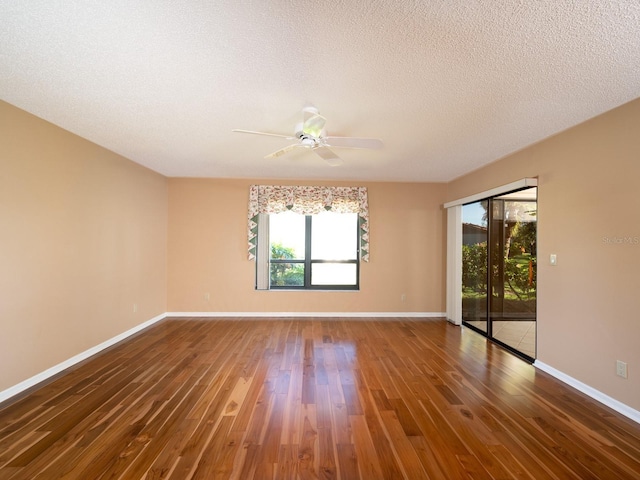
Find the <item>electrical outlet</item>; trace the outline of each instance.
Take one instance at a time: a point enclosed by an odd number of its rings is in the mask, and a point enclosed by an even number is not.
[[[204,296],[205,301],[207,301],[207,303],[210,299],[210,293],[205,293]]]
[[[133,306],[133,313],[136,313],[138,311],[138,307],[137,303],[134,303]]]
[[[616,363],[616,374],[621,377],[623,378],[627,378],[627,363],[619,360],[617,360]]]
[[[406,298],[406,294],[402,293],[404,294],[401,294],[401,302],[405,302]]]

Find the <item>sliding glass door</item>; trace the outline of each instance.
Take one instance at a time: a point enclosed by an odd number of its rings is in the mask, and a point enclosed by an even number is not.
[[[463,224],[462,233],[462,320],[468,325],[484,333],[488,332],[487,273],[488,258],[487,254],[488,236],[487,219],[488,199],[462,206],[462,220]]]
[[[536,236],[537,190],[536,187],[487,199],[463,206],[462,297],[462,317],[463,323],[523,356],[531,359],[535,359],[536,295]]]

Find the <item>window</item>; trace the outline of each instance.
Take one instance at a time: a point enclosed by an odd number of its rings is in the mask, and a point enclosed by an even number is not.
[[[357,290],[359,286],[359,263],[358,259],[359,229],[357,213],[344,213],[324,212],[313,215],[304,215],[288,211],[276,214],[269,214],[269,289],[312,289]]]
[[[271,288],[357,290],[359,286],[359,261],[368,262],[370,246],[368,196],[366,187],[250,185],[247,224],[247,246],[248,260],[256,260],[256,290],[267,290]],[[271,219],[275,223],[272,230],[269,226]],[[284,219],[291,219],[289,226]],[[270,253],[274,243],[274,255]],[[273,243],[269,238],[271,233]]]

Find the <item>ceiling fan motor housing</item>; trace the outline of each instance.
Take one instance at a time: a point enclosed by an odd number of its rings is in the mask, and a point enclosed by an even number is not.
[[[301,145],[309,147],[313,147],[319,143],[318,139],[315,138],[311,136],[307,135],[302,132],[299,132],[298,136]]]

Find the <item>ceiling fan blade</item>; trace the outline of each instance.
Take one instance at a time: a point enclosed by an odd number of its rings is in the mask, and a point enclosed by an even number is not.
[[[339,157],[331,150],[325,146],[319,146],[314,148],[313,147],[313,151],[327,162],[330,166],[337,166],[342,164],[343,160]]]
[[[318,115],[319,113],[318,109],[312,105],[308,105],[303,108],[303,121],[304,121],[308,120],[311,116]]]
[[[254,131],[238,129],[233,129],[232,132],[258,135],[269,136],[284,138],[292,140],[296,139],[290,135],[277,134],[273,133],[263,132]]]
[[[264,157],[265,159],[269,159],[276,158],[287,153],[292,150],[296,148],[302,146],[299,144],[293,144],[287,146],[272,153]]]
[[[324,139],[328,145],[334,147],[367,149],[379,149],[383,148],[383,143],[380,139],[349,137],[339,137],[329,136],[324,138]]]
[[[324,128],[326,122],[325,118],[318,114],[314,114],[309,117],[304,121],[303,126],[303,133],[311,136],[316,138],[320,136]]]

